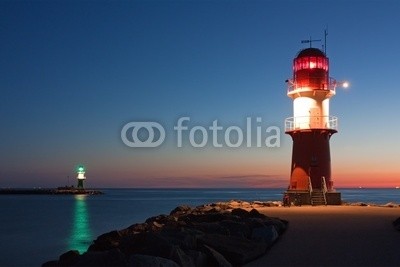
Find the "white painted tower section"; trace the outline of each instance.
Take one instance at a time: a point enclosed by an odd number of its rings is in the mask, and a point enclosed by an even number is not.
[[[329,98],[333,96],[334,92],[325,91],[317,92],[314,89],[313,92],[301,90],[296,90],[292,92],[297,96],[293,101],[293,125],[295,130],[312,129],[330,129],[332,126],[330,122],[333,118],[329,118]]]
[[[85,174],[85,173],[83,170],[82,172],[78,172],[77,180],[78,179],[86,179]]]

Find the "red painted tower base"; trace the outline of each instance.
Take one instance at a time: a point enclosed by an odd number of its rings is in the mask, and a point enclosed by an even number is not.
[[[325,129],[312,129],[308,130],[292,131],[287,133],[293,138],[293,148],[292,155],[291,176],[289,189],[294,190],[309,190],[310,186],[314,189],[322,190],[322,177],[325,178],[327,190],[332,191],[333,187],[333,183],[331,179],[331,166],[329,140],[332,134],[336,132],[335,130]]]
[[[330,139],[331,136],[338,131],[331,129],[312,129],[304,130],[300,130],[286,131],[292,137],[293,143],[291,171],[290,183],[287,192],[292,202],[294,201],[298,203],[307,204],[313,204],[313,196],[324,190],[326,191],[325,196],[325,205],[341,205],[341,194],[333,189],[333,182],[331,178]],[[318,197],[314,196],[315,200]]]

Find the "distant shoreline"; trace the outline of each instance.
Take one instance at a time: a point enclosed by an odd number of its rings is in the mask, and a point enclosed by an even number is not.
[[[83,189],[79,189],[71,187],[67,188],[45,188],[21,189],[12,188],[0,189],[0,195],[96,195],[105,194],[101,191],[97,190]]]

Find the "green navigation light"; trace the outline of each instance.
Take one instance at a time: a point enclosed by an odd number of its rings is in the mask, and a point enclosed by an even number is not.
[[[79,167],[78,165],[77,171],[80,172],[85,172],[85,170],[84,166],[80,165]]]

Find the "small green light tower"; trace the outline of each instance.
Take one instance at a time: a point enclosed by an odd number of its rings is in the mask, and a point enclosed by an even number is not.
[[[85,167],[83,165],[79,165],[81,166],[78,166],[77,171],[77,175],[78,173],[77,177],[78,183],[77,188],[81,190],[85,189],[84,188],[83,183],[86,178],[85,175]]]

